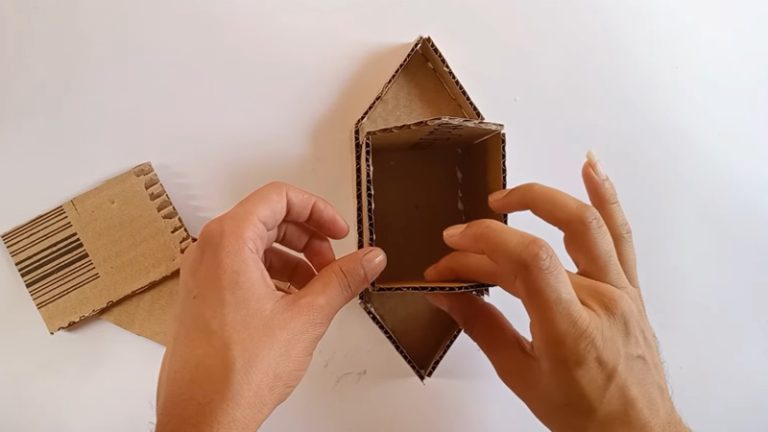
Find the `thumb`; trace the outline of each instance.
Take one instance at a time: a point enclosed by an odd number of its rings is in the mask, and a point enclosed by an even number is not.
[[[379,248],[364,248],[338,259],[321,270],[315,278],[296,294],[298,300],[312,302],[330,317],[334,316],[342,307],[356,296],[372,282],[386,267],[387,260],[384,251]]]
[[[499,375],[512,390],[519,395],[525,385],[524,381],[533,362],[532,349],[530,342],[520,334],[499,310],[479,296],[469,293],[433,293],[425,296],[431,303],[444,311],[454,319],[457,323],[488,357]]]

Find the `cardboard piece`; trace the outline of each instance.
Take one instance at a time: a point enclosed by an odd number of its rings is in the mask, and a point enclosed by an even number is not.
[[[181,254],[191,241],[189,234],[150,164],[144,163],[2,235],[2,239],[37,308],[51,333],[70,326],[133,294],[137,293],[172,276],[179,269]]]
[[[487,293],[487,285],[463,281],[436,283],[423,280],[423,271],[450,250],[442,242],[442,230],[451,225],[481,218],[492,218],[506,222],[506,216],[494,214],[487,206],[487,194],[506,187],[505,138],[501,125],[486,122],[430,38],[419,37],[402,62],[355,126],[355,139],[358,247],[381,246],[388,253],[388,268],[359,298],[361,305],[421,380],[430,376],[462,330],[452,319],[425,299],[424,292],[439,291],[466,291],[481,295]]]
[[[179,294],[180,280],[179,274],[175,273],[170,277],[159,282],[155,285],[118,303],[102,312],[99,317],[135,334],[139,335],[165,346],[170,342],[174,328],[176,312],[176,299]]]

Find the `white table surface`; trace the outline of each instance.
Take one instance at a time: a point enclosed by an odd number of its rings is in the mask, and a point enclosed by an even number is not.
[[[509,182],[540,181],[585,197],[578,172],[587,148],[594,149],[618,187],[636,233],[643,290],[662,350],[677,407],[696,431],[753,431],[768,428],[768,228],[768,5],[758,1],[529,2],[340,0],[262,2],[252,1],[206,2],[170,0],[129,2],[4,0],[0,4],[0,232],[144,160],[152,161],[192,232],[264,182],[279,178],[326,196],[353,222],[352,126],[418,34],[431,34],[487,119],[507,125]],[[265,424],[263,431],[538,431],[544,428],[499,380],[474,344],[463,335],[427,385],[422,385],[356,304],[342,311],[321,343],[308,374],[295,393]],[[50,337],[5,252],[0,254],[0,429],[12,431],[153,430],[156,378],[163,348],[99,320]],[[560,233],[524,214],[509,222],[559,244]],[[516,300],[498,290],[491,298],[525,331],[526,316]],[[335,244],[339,254],[353,249],[352,237]]]

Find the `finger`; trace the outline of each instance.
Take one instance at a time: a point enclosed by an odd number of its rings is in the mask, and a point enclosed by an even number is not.
[[[507,290],[519,296],[532,319],[551,319],[555,317],[569,316],[573,318],[579,316],[581,306],[575,293],[570,285],[567,275],[556,255],[549,245],[542,240],[529,234],[514,229],[494,220],[483,219],[471,222],[467,224],[450,227],[443,232],[445,243],[456,250],[486,255],[489,259],[502,268],[508,269],[510,281],[501,286]]]
[[[335,260],[335,255],[331,244],[328,238],[308,226],[299,223],[289,222],[282,222],[276,229],[271,231],[266,239],[268,243],[276,242],[292,250],[303,254],[316,270],[320,270]]]
[[[469,293],[436,293],[425,296],[430,302],[450,315],[487,356],[500,376],[511,381],[507,383],[514,392],[518,394],[526,387],[526,380],[532,376],[530,372],[534,359],[530,342],[520,334],[495,306],[485,301],[480,297]]]
[[[254,251],[260,254],[270,245],[267,241],[269,232],[275,229],[284,221],[303,223],[325,236],[335,239],[346,237],[349,229],[346,223],[329,202],[310,193],[281,182],[275,182],[267,185],[253,192],[234,207],[230,212],[242,225],[251,236],[250,240]]]
[[[607,176],[593,153],[589,152],[587,161],[582,168],[582,176],[590,200],[593,206],[598,210],[606,224],[612,238],[619,262],[632,286],[639,288],[638,275],[636,265],[636,257],[631,228],[618,199],[617,193],[612,182]]]
[[[469,252],[455,251],[450,253],[434,264],[425,271],[425,277],[427,280],[440,281],[467,281],[485,283],[499,286],[502,285],[508,285],[510,289],[515,289],[512,285],[503,283],[504,276],[503,275],[504,270],[491,260],[487,256]]]
[[[537,216],[561,230],[564,234],[564,241],[566,249],[576,265],[580,273],[588,277],[617,286],[626,286],[627,281],[619,262],[610,234],[599,212],[591,206],[559,190],[538,184],[531,183],[522,185],[504,192],[498,192],[489,196],[489,205],[494,211],[506,213],[529,210]]]
[[[342,257],[326,267],[308,284],[295,296],[297,302],[303,302],[318,311],[329,320],[347,303],[354,298],[374,280],[384,269],[387,261],[385,253],[380,248],[365,248]]]
[[[316,274],[311,265],[305,260],[288,252],[273,246],[266,250],[264,256],[264,263],[267,270],[272,278],[281,281],[289,283],[292,288],[301,289],[314,278]]]

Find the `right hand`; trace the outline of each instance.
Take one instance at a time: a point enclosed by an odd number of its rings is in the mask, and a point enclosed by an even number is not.
[[[479,220],[445,229],[444,241],[455,250],[427,270],[426,277],[432,280],[472,280],[498,285],[521,300],[530,317],[531,342],[523,337],[493,305],[472,294],[431,294],[428,299],[453,317],[489,358],[503,382],[520,397],[546,426],[555,431],[688,431],[673,406],[666,382],[655,336],[647,318],[639,289],[633,244],[628,223],[620,206],[613,185],[594,158],[583,165],[582,175],[592,206],[560,191],[537,184],[528,184],[490,195],[489,202],[492,209],[501,213],[528,210],[563,231],[565,247],[579,271],[572,273],[564,268],[550,246],[543,240],[495,221]]]

